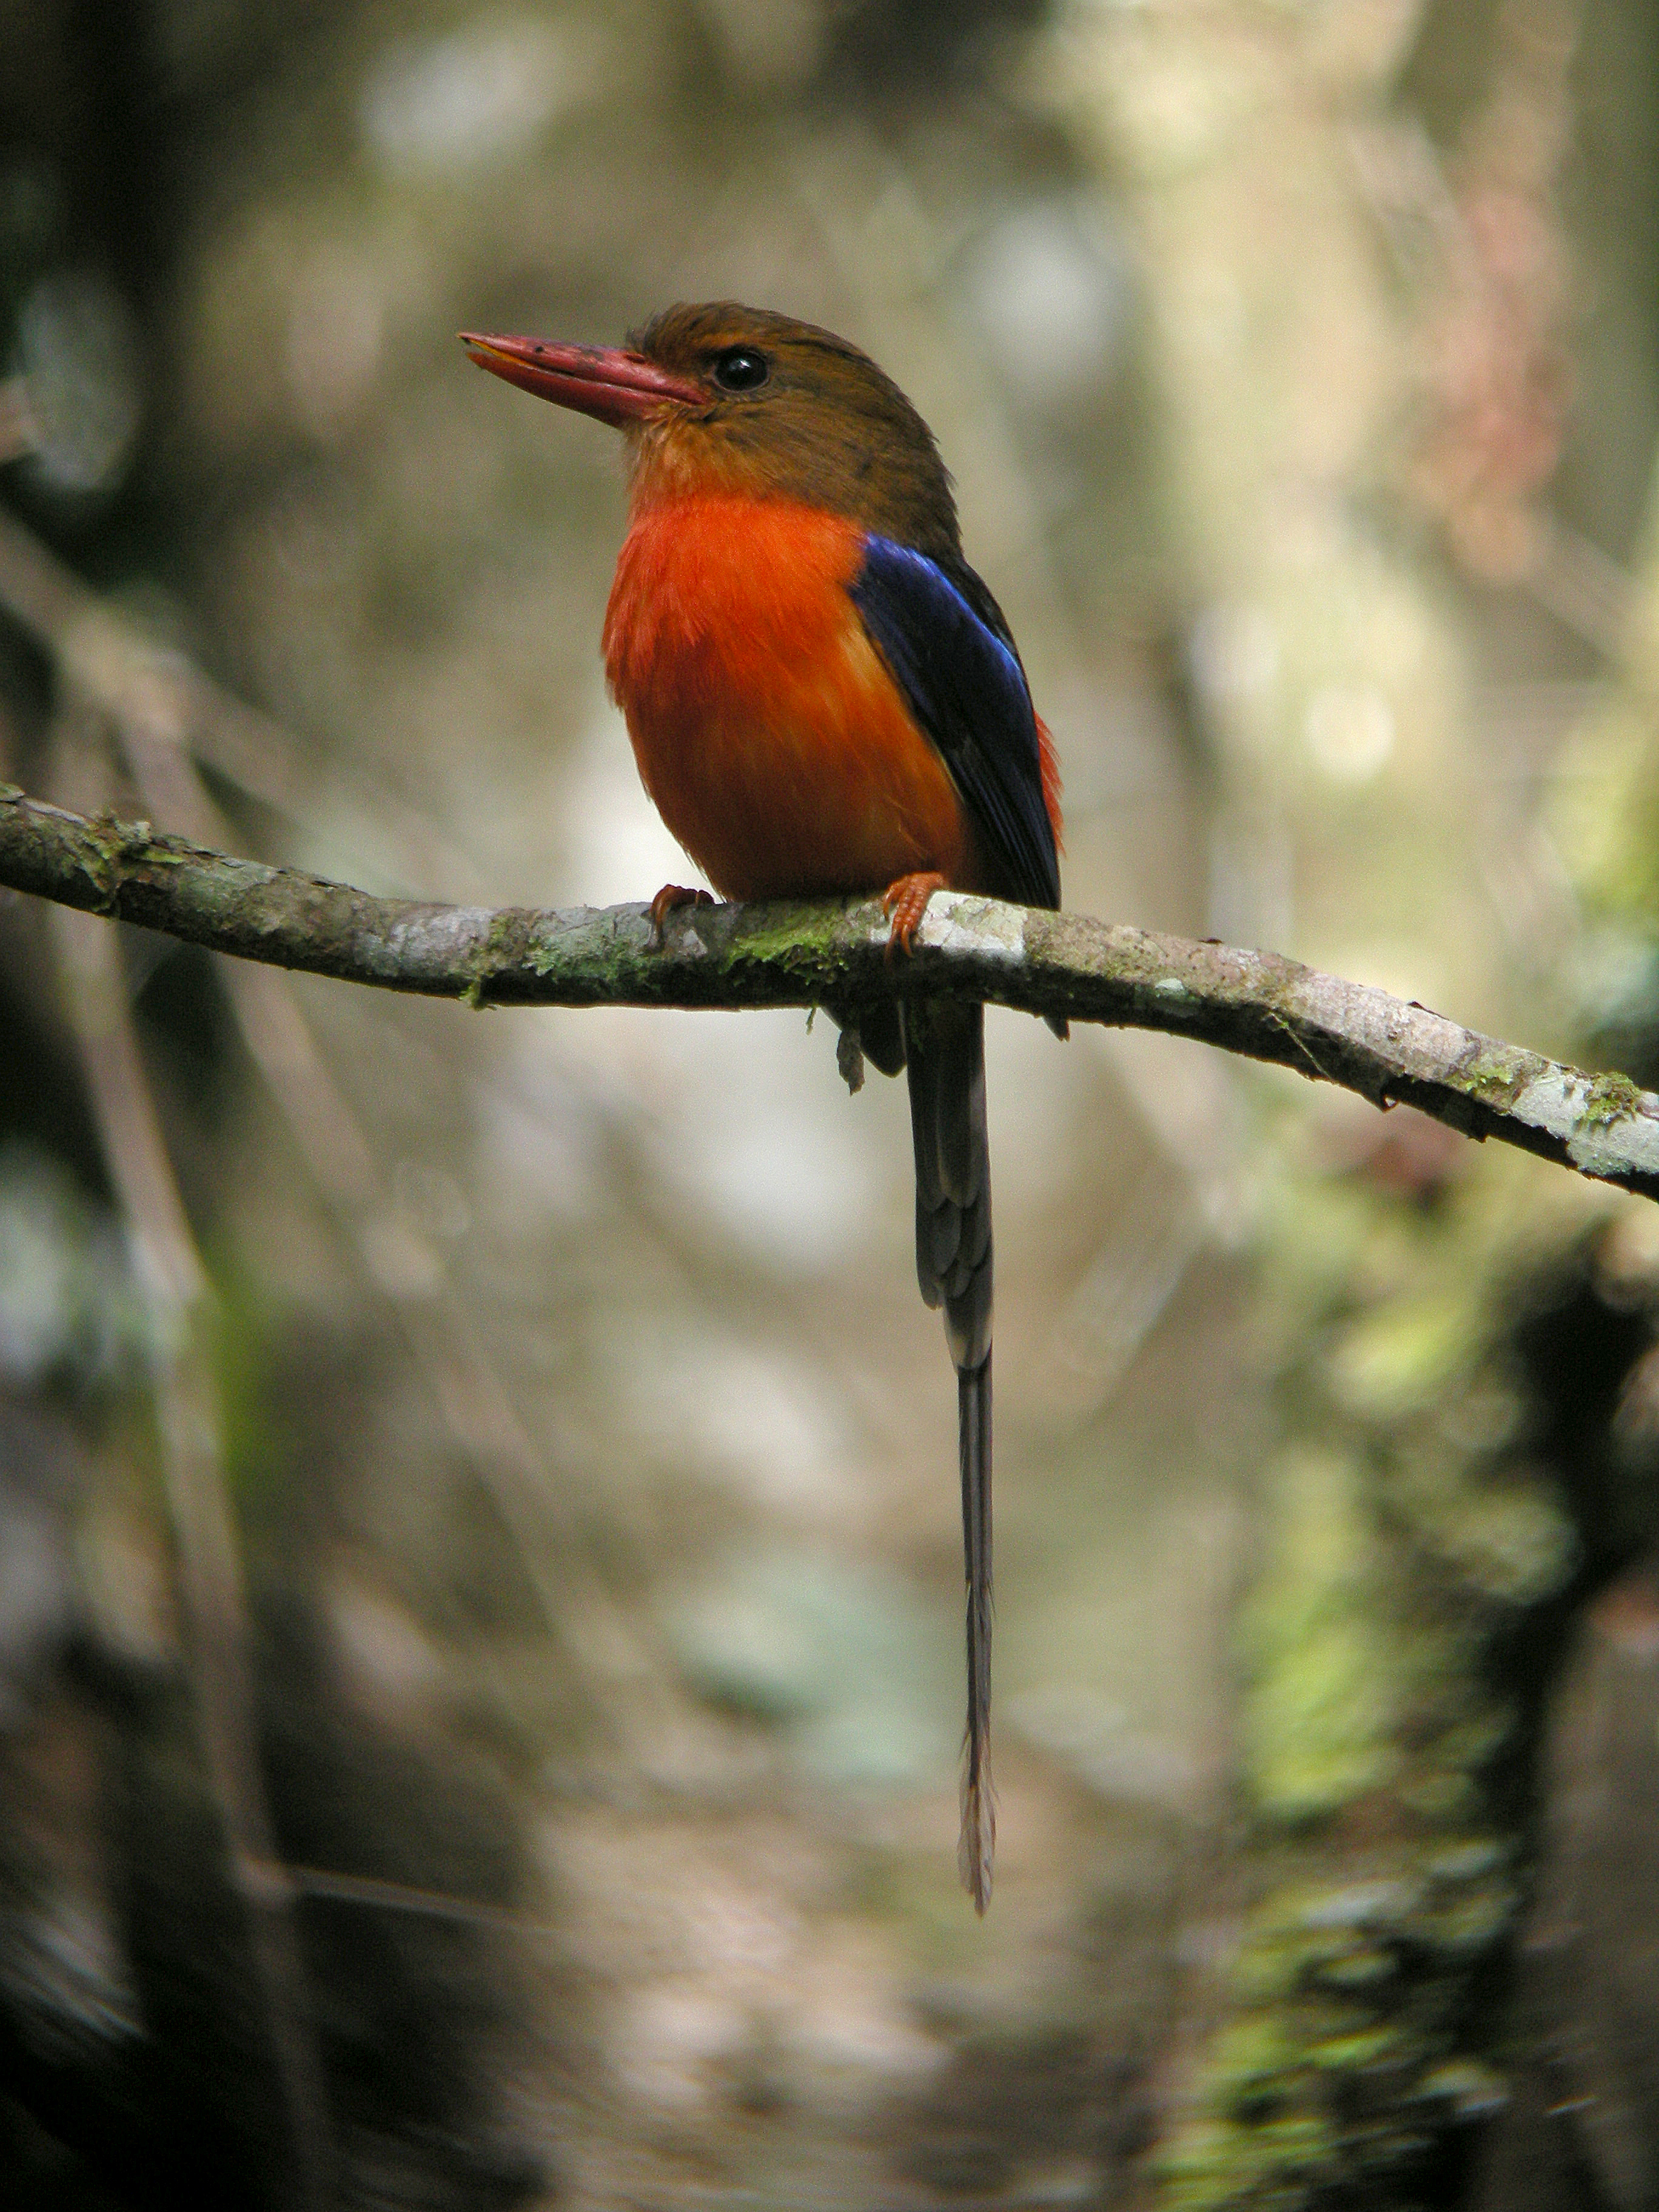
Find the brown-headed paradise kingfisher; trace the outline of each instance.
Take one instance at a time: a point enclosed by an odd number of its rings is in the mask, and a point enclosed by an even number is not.
[[[603,656],[646,788],[674,836],[720,894],[736,901],[881,892],[895,948],[908,953],[933,891],[946,886],[1050,909],[1060,902],[1059,772],[1008,627],[989,590],[963,559],[951,481],[927,425],[890,379],[851,343],[784,315],[724,302],[668,307],[617,350],[510,337],[462,334],[473,362],[526,390],[619,428],[629,452],[629,516],[603,629]],[[981,1913],[990,1893],[995,1824],[988,1767],[992,1419],[992,1242],[981,1006],[897,1000],[836,1013],[884,1073],[907,1067],[915,1155],[917,1267],[923,1299],[943,1310],[959,1388],[959,1447],[967,1589],[968,1698],[960,1872]],[[658,938],[669,908],[706,895],[665,886],[652,904]]]

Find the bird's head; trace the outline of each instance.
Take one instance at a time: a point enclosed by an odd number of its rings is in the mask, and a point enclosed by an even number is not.
[[[933,555],[953,555],[960,548],[951,483],[927,424],[893,381],[859,349],[825,330],[769,311],[720,302],[668,307],[629,337],[625,349],[599,349],[519,337],[461,334],[473,362],[526,390],[623,429],[629,447],[634,505],[709,492],[792,500],[848,516],[866,528]]]

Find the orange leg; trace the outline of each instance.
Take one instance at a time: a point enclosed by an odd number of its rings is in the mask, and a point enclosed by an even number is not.
[[[892,920],[886,955],[890,960],[896,948],[908,957],[911,952],[914,935],[922,921],[929,901],[935,891],[950,887],[947,878],[939,872],[915,872],[900,878],[890,885],[882,898],[883,911]]]
[[[651,928],[648,945],[653,951],[663,948],[665,918],[671,910],[685,906],[710,908],[717,902],[707,890],[665,884],[650,902],[649,915]]]

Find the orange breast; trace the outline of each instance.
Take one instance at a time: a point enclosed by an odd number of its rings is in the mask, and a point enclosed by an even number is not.
[[[796,504],[718,495],[653,501],[636,513],[619,557],[602,640],[609,681],[626,717],[641,779],[671,830],[723,896],[751,898],[879,890],[906,872],[927,870],[972,888],[972,841],[957,795],[937,750],[916,725],[866,632],[847,589],[862,562],[862,537],[854,524]]]

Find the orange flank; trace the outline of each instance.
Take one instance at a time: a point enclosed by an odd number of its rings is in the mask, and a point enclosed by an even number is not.
[[[650,500],[638,505],[617,564],[602,639],[608,680],[625,715],[642,782],[672,832],[724,896],[744,900],[861,891],[923,872],[970,889],[977,869],[971,829],[940,753],[914,720],[848,592],[863,562],[864,533],[849,520],[803,505],[722,492]]]
[[[1042,799],[1058,854],[1064,855],[1065,847],[1062,807],[1062,784],[1058,758],[1050,732],[1040,715],[1033,715],[1039,742],[1039,764]]]

